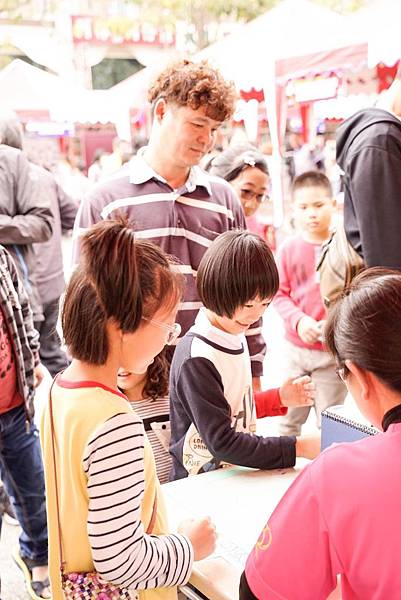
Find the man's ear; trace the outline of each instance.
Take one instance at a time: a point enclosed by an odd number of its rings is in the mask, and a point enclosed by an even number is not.
[[[164,98],[159,98],[156,102],[154,108],[154,116],[158,121],[162,121],[165,115],[167,106],[166,102]]]

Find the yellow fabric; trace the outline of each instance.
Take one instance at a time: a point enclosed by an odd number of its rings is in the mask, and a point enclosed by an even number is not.
[[[87,530],[87,514],[88,506],[87,479],[82,466],[85,448],[89,439],[103,423],[116,414],[131,412],[131,407],[123,397],[98,387],[83,387],[68,389],[54,384],[52,392],[52,402],[54,418],[57,473],[57,488],[59,501],[63,548],[66,572],[86,572],[94,570]],[[53,600],[64,600],[64,595],[61,588],[59,543],[49,407],[47,405],[42,416],[41,437],[47,497],[47,511],[49,542],[49,569]],[[153,454],[145,434],[144,468],[145,480],[145,492],[142,505],[142,521],[146,531],[152,515],[155,493],[157,493],[157,514],[152,533],[159,534],[168,532],[166,513],[159,482],[157,478]],[[140,600],[175,600],[177,596],[176,588],[165,588],[138,592]]]

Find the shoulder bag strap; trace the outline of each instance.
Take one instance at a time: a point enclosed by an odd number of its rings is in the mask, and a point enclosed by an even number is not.
[[[55,449],[55,435],[53,414],[52,399],[52,391],[56,378],[54,378],[51,386],[49,392],[49,408],[51,431],[52,453],[53,460],[53,464],[55,487],[56,509],[57,524],[58,530],[58,536],[60,559],[60,569],[62,575],[65,569],[65,562],[63,558],[63,554],[61,532],[60,516],[59,507],[59,498],[57,480],[56,456]]]

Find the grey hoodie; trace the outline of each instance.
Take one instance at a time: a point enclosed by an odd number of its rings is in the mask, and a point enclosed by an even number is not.
[[[54,219],[48,202],[40,188],[36,177],[32,171],[28,162],[21,151],[0,143],[0,244],[4,245],[13,256],[20,275],[28,292],[34,316],[35,321],[43,319],[40,302],[33,273],[35,257],[32,243],[47,241],[52,233]]]
[[[40,188],[43,192],[43,198],[46,194],[48,204],[51,209],[54,219],[53,233],[50,239],[45,242],[34,244],[35,256],[35,275],[40,299],[44,306],[53,301],[58,300],[65,287],[62,250],[62,231],[72,230],[79,203],[66,194],[56,181],[54,175],[40,166],[30,163],[31,169],[37,180]]]

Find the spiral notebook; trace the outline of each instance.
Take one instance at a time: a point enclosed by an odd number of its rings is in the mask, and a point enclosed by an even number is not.
[[[334,443],[350,442],[359,440],[367,436],[375,435],[381,433],[377,428],[370,424],[360,415],[354,410],[350,410],[349,407],[341,405],[331,407],[322,412],[321,437],[321,449],[323,450]]]

